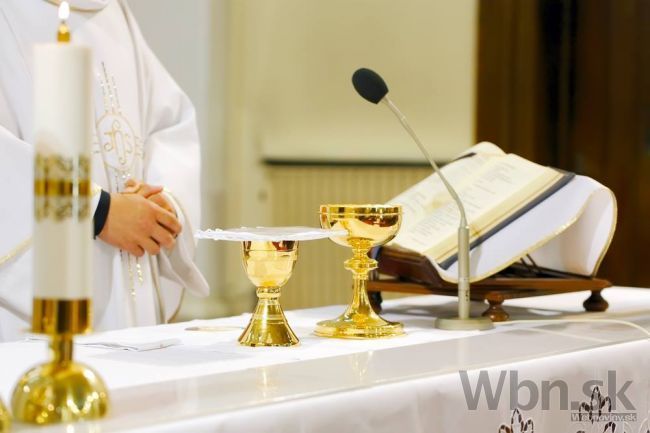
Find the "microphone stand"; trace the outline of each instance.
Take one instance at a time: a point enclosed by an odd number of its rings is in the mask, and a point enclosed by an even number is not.
[[[484,330],[494,328],[491,321],[488,317],[470,318],[470,258],[469,227],[464,206],[457,193],[440,170],[436,163],[410,126],[406,118],[386,94],[382,100],[396,116],[419,148],[441,180],[458,207],[460,214],[460,222],[458,230],[458,317],[450,318],[436,318],[436,328],[450,330]]]

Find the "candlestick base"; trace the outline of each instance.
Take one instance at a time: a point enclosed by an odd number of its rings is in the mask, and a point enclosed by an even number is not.
[[[7,433],[10,431],[11,423],[11,418],[8,412],[1,399],[0,400],[0,433]]]
[[[109,406],[108,395],[104,381],[89,367],[72,361],[72,335],[53,335],[51,346],[54,356],[53,361],[36,367],[25,373],[16,386],[12,398],[12,407],[15,418],[22,422],[37,424],[48,424],[101,418],[105,415]]]

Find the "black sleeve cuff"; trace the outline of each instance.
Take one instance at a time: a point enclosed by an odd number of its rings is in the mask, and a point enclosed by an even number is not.
[[[93,218],[94,226],[94,237],[96,237],[100,234],[103,229],[106,222],[110,206],[110,194],[102,189],[100,196],[98,204]]]

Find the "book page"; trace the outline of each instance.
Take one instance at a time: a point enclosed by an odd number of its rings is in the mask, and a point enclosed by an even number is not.
[[[403,215],[401,231],[407,230],[436,209],[442,207],[446,202],[451,201],[451,197],[436,172],[423,180],[388,202],[394,205],[403,205]],[[472,147],[460,155],[458,159],[444,166],[441,170],[451,185],[458,189],[472,181],[483,165],[493,156],[505,156],[504,152],[492,143],[482,142]]]
[[[473,240],[486,230],[503,220],[560,178],[560,173],[553,169],[539,165],[512,154],[501,156],[488,156],[488,161],[482,161],[478,172],[474,173],[457,188],[462,201],[465,207]],[[455,203],[449,199],[434,204],[434,208],[426,212],[422,211],[418,213],[418,220],[401,230],[393,243],[440,260],[455,253],[457,249],[457,231],[459,223],[459,213]],[[426,209],[426,205],[420,205],[420,209]]]

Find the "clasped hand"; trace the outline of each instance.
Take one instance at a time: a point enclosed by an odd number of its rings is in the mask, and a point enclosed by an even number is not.
[[[111,201],[106,222],[99,235],[100,239],[107,243],[138,257],[143,256],[145,251],[153,256],[160,253],[162,247],[170,250],[174,247],[176,238],[182,228],[173,207],[162,193],[163,188],[129,180],[123,193],[111,193]]]

